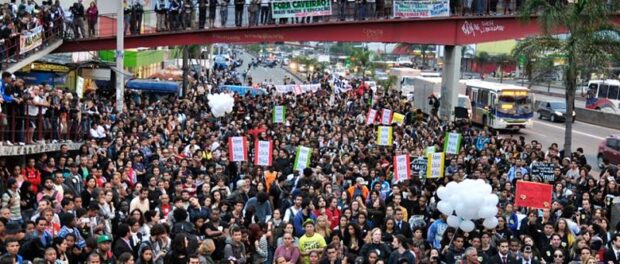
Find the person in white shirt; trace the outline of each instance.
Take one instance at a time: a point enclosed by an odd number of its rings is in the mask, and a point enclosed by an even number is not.
[[[296,214],[302,209],[301,206],[303,199],[304,198],[300,195],[297,195],[294,199],[294,205],[288,208],[285,212],[285,214],[283,220],[285,222],[292,222],[293,219]]]
[[[49,108],[49,104],[41,95],[41,90],[40,86],[34,86],[30,93],[30,100],[28,100],[28,106],[27,111],[29,118],[29,125],[26,130],[26,144],[33,144],[33,138],[34,132],[39,122],[39,113],[42,121],[42,116],[46,113],[48,106]]]

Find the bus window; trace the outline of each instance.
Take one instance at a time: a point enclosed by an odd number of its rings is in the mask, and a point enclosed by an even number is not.
[[[598,98],[607,98],[609,87],[609,86],[605,84],[601,84],[599,87]]]
[[[619,92],[619,87],[617,86],[609,86],[608,96],[607,98],[615,100],[618,99]]]

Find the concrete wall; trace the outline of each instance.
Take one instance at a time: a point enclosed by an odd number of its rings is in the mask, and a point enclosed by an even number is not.
[[[577,120],[583,122],[601,126],[604,127],[616,129],[620,129],[620,115],[616,114],[606,113],[599,111],[591,110],[580,108],[575,108]]]

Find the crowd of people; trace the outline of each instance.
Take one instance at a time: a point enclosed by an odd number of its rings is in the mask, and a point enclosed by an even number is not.
[[[63,146],[60,151],[26,157],[24,163],[0,159],[0,178],[3,182],[0,209],[0,263],[193,263],[276,263],[280,264],[407,263],[556,263],[618,263],[620,259],[620,225],[612,220],[612,198],[620,194],[618,168],[606,162],[598,174],[593,172],[580,148],[574,153],[564,153],[556,144],[545,146],[535,140],[527,141],[522,137],[501,135],[496,131],[419,115],[409,102],[388,91],[359,88],[334,95],[329,75],[318,74],[311,80],[322,84],[317,93],[279,94],[272,88],[267,95],[236,95],[233,112],[221,118],[211,115],[207,95],[218,90],[218,84],[239,81],[238,74],[231,74],[230,69],[216,69],[214,73],[196,78],[206,86],[189,90],[183,98],[128,94],[124,111],[118,114],[103,97],[87,102],[91,129],[82,147],[76,153]],[[466,232],[447,226],[446,217],[437,210],[437,187],[465,179],[482,179],[492,186],[499,199],[497,228],[487,229],[478,221],[473,231]],[[415,170],[409,179],[394,181],[393,156],[407,152],[413,157],[422,156],[428,145],[442,151],[445,132],[460,132],[463,136],[460,154],[446,156],[444,178],[427,178]],[[553,184],[553,199],[549,209],[534,209],[515,206],[515,183],[520,180]],[[371,109],[388,109],[405,114],[404,125],[393,125],[393,146],[377,146],[377,125],[367,125],[367,112]],[[256,140],[272,140],[272,166],[257,166],[253,161]],[[231,162],[228,138],[238,135],[247,139],[247,161]],[[542,179],[530,173],[530,166],[538,162],[555,163],[554,179]],[[294,168],[297,146],[311,147],[310,161],[305,169]],[[2,91],[21,90],[20,81],[7,74],[2,76]],[[287,107],[284,123],[273,123],[273,108],[280,105]],[[51,93],[51,99],[61,95],[44,87],[33,87],[31,94],[41,96],[41,90]],[[3,110],[9,100],[23,100],[3,92]],[[52,100],[46,107],[52,108],[61,104]],[[69,92],[60,102],[70,103]]]

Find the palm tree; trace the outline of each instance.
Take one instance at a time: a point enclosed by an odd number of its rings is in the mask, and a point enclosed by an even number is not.
[[[564,68],[566,92],[565,96],[568,116],[573,112],[577,84],[578,70],[586,66],[592,60],[602,61],[609,60],[612,56],[620,57],[620,29],[611,21],[611,17],[618,9],[620,5],[619,1],[597,0],[577,0],[569,1],[527,0],[519,12],[522,20],[526,22],[534,15],[538,15],[538,19],[543,35],[532,40],[530,44],[541,50],[550,51],[565,55],[567,62]],[[564,152],[568,157],[571,153],[572,133],[572,118],[566,118],[565,124],[564,147]],[[567,36],[556,36],[554,31],[561,28],[567,31]]]
[[[362,73],[362,77],[365,78],[365,71],[367,70],[371,70],[372,66],[371,60],[372,54],[372,52],[364,49],[355,48],[357,49],[354,49],[350,57],[351,57],[351,63],[353,67],[358,67],[361,69]]]

